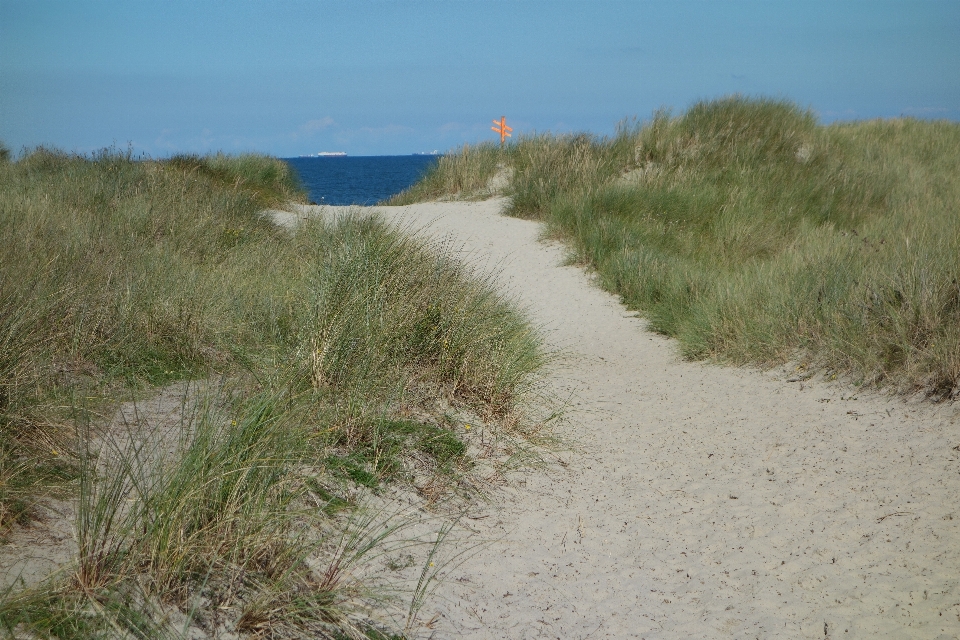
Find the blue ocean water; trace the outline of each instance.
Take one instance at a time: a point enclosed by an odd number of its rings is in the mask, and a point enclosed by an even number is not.
[[[283,159],[296,171],[307,190],[311,201],[318,204],[345,205],[355,204],[370,205],[396,194],[414,184],[430,166],[437,162],[439,156],[423,155],[405,155],[407,156],[303,157]]]

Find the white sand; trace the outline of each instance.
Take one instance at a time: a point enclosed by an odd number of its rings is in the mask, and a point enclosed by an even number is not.
[[[388,220],[462,247],[464,259],[492,271],[546,331],[549,346],[571,355],[550,382],[559,395],[575,394],[571,426],[581,448],[565,457],[567,465],[532,473],[501,493],[488,518],[470,522],[481,525],[477,539],[493,540],[447,576],[438,596],[426,602],[420,620],[438,616],[424,638],[957,638],[960,634],[960,457],[957,407],[863,393],[850,386],[811,380],[787,382],[785,371],[763,372],[680,361],[672,341],[651,333],[613,297],[594,287],[580,268],[562,266],[563,248],[538,242],[539,224],[498,216],[502,199],[473,203],[434,203],[377,210]],[[277,221],[293,225],[301,215],[331,214],[334,208],[306,207]]]

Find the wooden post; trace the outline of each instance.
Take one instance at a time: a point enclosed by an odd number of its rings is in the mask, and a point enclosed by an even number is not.
[[[506,125],[505,116],[502,116],[499,121],[493,120],[494,126],[490,128],[500,135],[500,143],[502,147],[506,137],[511,137],[510,133],[513,129]]]

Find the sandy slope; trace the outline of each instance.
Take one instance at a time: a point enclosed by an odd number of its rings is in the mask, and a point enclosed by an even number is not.
[[[504,493],[477,535],[491,542],[447,576],[440,596],[426,603],[422,619],[438,614],[432,633],[435,638],[954,638],[960,635],[960,454],[958,408],[861,393],[849,386],[797,379],[795,372],[743,370],[679,361],[672,342],[649,332],[611,296],[594,287],[581,269],[562,265],[563,248],[538,242],[539,224],[499,216],[502,199],[476,203],[434,203],[378,210],[386,219],[462,248],[463,259],[492,271],[546,331],[550,345],[570,355],[550,380],[560,395],[573,394],[572,436],[582,444],[564,466],[533,474]],[[306,208],[301,214],[332,213],[318,208]]]
[[[57,572],[72,571],[78,552],[76,533],[77,503],[73,500],[47,499],[37,505],[39,520],[28,527],[14,529],[6,543],[0,546],[0,595],[8,588],[33,587]],[[103,432],[106,438],[93,440],[91,450],[98,451],[102,463],[113,457],[113,444],[126,449],[134,442],[152,441],[158,445],[149,449],[168,455],[174,452],[185,410],[192,406],[202,384],[179,382],[167,386],[152,398],[121,404]]]

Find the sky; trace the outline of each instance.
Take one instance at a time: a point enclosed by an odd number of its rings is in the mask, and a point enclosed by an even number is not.
[[[85,154],[113,145],[157,158],[183,153],[258,151],[284,157],[340,150],[352,155],[387,155],[450,149],[463,144],[495,139],[491,120],[503,116],[518,133],[587,131],[609,135],[624,118],[646,119],[663,106],[679,113],[696,101],[737,93],[789,99],[814,111],[823,122],[899,116],[960,120],[960,0],[829,0],[583,0],[460,0],[92,1],[0,0],[0,141],[16,152],[42,145]]]

